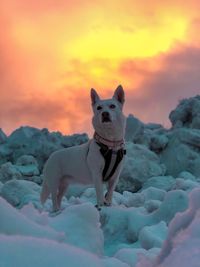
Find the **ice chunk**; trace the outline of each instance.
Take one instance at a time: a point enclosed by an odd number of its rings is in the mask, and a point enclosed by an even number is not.
[[[40,199],[40,192],[41,188],[35,183],[30,181],[20,180],[14,180],[16,179],[9,181],[4,184],[1,191],[1,194],[8,202],[14,206],[18,206],[18,208],[22,207],[22,206],[31,202],[39,208],[41,208]]]
[[[156,176],[158,177],[154,177],[150,178],[144,183],[142,188],[143,190],[149,187],[153,187],[163,190],[167,191],[171,190],[174,186],[176,182],[175,178],[174,178],[171,176]]]
[[[103,243],[104,239],[103,237],[103,233],[100,227],[99,218],[99,213],[93,205],[89,203],[85,203],[80,205],[74,205],[66,208],[62,213],[55,217],[49,219],[49,225],[58,231],[65,232],[67,238],[67,242],[71,244],[89,251],[96,254],[101,255],[103,254]]]
[[[7,163],[2,164],[0,170],[0,178],[1,182],[5,183],[6,182],[13,179],[21,179],[22,177],[21,173],[20,172],[11,162],[7,162]]]
[[[166,238],[167,236],[167,232],[168,228],[165,222],[163,221],[162,221],[157,224],[150,226],[146,226],[140,231],[139,236],[139,241],[141,245],[144,249],[148,250],[155,247],[161,247],[163,242]]]

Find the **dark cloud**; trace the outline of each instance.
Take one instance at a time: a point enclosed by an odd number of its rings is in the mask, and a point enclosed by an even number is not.
[[[195,47],[180,47],[169,54],[161,56],[162,66],[159,70],[152,73],[147,71],[143,82],[136,90],[134,89],[132,93],[130,91],[127,101],[127,111],[131,112],[147,122],[152,121],[168,124],[168,116],[171,110],[175,108],[179,101],[179,100],[200,94],[200,49]],[[141,96],[138,92],[142,92]]]

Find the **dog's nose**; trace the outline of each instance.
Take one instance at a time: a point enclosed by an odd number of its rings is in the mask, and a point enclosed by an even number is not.
[[[102,114],[102,117],[106,118],[109,117],[109,112],[104,111]]]
[[[111,120],[109,112],[105,111],[103,112],[102,113],[102,120],[103,124],[105,122],[111,122]]]

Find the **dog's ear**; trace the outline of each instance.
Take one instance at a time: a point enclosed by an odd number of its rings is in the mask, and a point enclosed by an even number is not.
[[[95,105],[96,102],[100,100],[100,98],[97,93],[95,89],[92,88],[91,91],[91,97],[92,105]]]
[[[114,93],[113,98],[114,98],[123,105],[125,101],[125,96],[123,88],[120,84],[116,89]]]

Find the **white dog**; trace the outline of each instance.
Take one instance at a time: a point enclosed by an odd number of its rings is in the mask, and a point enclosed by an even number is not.
[[[81,145],[75,146],[57,151],[52,154],[47,161],[44,168],[44,178],[41,196],[41,202],[43,205],[50,193],[51,194],[53,205],[53,213],[60,209],[62,198],[69,184],[71,183],[94,184],[96,190],[97,204],[96,206],[99,210],[102,205],[111,205],[113,192],[117,184],[122,165],[125,152],[124,147],[124,138],[126,122],[126,119],[122,112],[124,101],[124,92],[122,86],[118,86],[114,93],[112,99],[101,100],[97,93],[94,89],[91,89],[91,93],[92,107],[94,114],[92,122],[95,131],[93,138],[86,143]],[[107,192],[104,198],[103,194],[103,182],[107,182]]]

